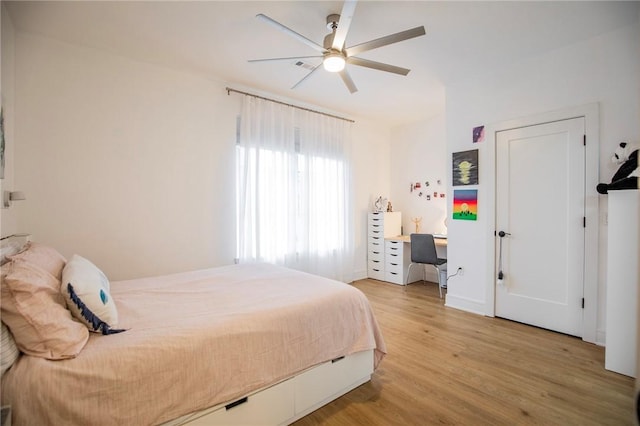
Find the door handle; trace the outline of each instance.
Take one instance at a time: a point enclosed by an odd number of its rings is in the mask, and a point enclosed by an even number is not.
[[[499,265],[498,264],[497,284],[499,285],[503,285],[504,281],[504,274],[502,268],[502,239],[506,236],[510,236],[511,234],[501,230],[496,234],[500,237],[499,244],[499,257],[498,261]]]

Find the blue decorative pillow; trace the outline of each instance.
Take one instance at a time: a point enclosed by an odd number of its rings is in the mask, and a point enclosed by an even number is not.
[[[90,261],[78,255],[74,255],[64,268],[62,274],[61,291],[66,301],[67,306],[74,317],[87,326],[90,331],[105,334],[111,334],[125,331],[113,329],[117,325],[118,317],[116,306],[110,294],[110,284],[105,274]]]

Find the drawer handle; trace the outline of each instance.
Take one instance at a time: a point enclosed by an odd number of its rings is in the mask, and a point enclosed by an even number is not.
[[[373,254],[379,254],[379,252],[375,251],[373,251]]]
[[[332,364],[333,363],[337,362],[345,358],[345,356],[342,356],[331,360]]]
[[[373,271],[377,272],[381,272],[379,270],[374,268]]]
[[[394,256],[397,257],[398,255],[397,254],[389,253],[390,256]]]
[[[396,266],[399,264],[395,263],[391,263],[392,266]]]
[[[248,402],[248,397],[244,397],[240,399],[229,404],[225,406],[225,410],[229,410],[235,407],[244,403]]]
[[[399,275],[397,273],[391,272],[389,273],[393,275]]]
[[[378,263],[381,261],[376,260],[372,260],[373,263]]]

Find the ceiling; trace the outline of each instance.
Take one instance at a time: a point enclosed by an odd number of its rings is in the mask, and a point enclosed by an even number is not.
[[[587,38],[638,22],[638,2],[551,2],[359,1],[346,40],[346,47],[422,25],[427,35],[362,53],[360,57],[412,69],[406,77],[355,66],[346,65],[359,91],[351,95],[338,75],[320,70],[294,90],[290,88],[309,72],[292,61],[249,63],[249,59],[317,54],[311,48],[255,17],[259,13],[263,13],[319,44],[328,32],[325,21],[327,15],[341,12],[342,1],[103,1],[42,1],[4,1],[17,31],[31,32],[72,43],[100,49],[130,58],[199,74],[241,89],[252,88],[258,93],[265,93],[352,117],[363,117],[395,125],[425,119],[443,110],[446,86]]]

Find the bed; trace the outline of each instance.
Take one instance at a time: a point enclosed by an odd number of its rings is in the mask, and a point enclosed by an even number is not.
[[[155,277],[109,283],[109,296],[117,308],[118,320],[112,334],[90,332],[78,353],[53,360],[39,354],[27,354],[14,335],[22,353],[2,376],[2,406],[11,406],[12,426],[58,424],[98,425],[131,424],[140,425],[289,424],[368,380],[386,353],[384,341],[368,300],[359,290],[347,284],[269,264],[229,265],[228,266]],[[11,258],[3,268],[2,321],[11,319],[7,286],[13,285],[15,273],[8,265],[18,268],[25,265],[24,259]],[[7,322],[12,333],[21,331]]]

